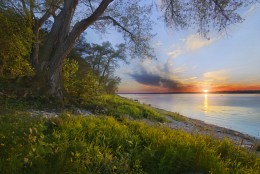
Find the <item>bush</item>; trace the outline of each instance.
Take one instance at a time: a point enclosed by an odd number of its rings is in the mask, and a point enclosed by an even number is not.
[[[74,101],[82,101],[92,99],[99,94],[99,89],[98,82],[97,78],[91,70],[85,71],[84,73],[79,71],[79,64],[76,60],[72,59],[66,59],[63,66],[63,73],[64,87],[65,91],[67,94],[68,98],[71,98],[73,102]]]

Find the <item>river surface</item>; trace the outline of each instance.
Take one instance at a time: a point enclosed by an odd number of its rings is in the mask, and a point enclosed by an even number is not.
[[[260,94],[213,94],[207,93],[209,94],[119,94],[121,96],[132,99],[138,99],[142,103],[151,104],[151,106],[163,109],[174,112],[177,112],[185,116],[196,119],[204,121],[206,123],[212,124],[231,129],[250,135],[255,137],[260,138]]]

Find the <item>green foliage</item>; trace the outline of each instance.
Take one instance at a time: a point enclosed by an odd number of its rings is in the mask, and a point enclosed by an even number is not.
[[[113,94],[117,91],[119,83],[120,83],[121,79],[118,77],[114,75],[115,69],[119,67],[119,62],[121,61],[127,63],[127,57],[125,53],[126,49],[124,44],[116,45],[116,49],[114,48],[110,42],[103,42],[101,45],[97,44],[90,44],[86,43],[82,37],[72,53],[72,55],[80,57],[86,61],[89,65],[92,70],[98,78],[98,82],[100,87],[104,92],[109,94]]]
[[[63,71],[64,88],[68,95],[76,100],[88,100],[98,95],[99,91],[99,89],[98,82],[96,77],[92,72],[91,70],[82,72],[83,71],[79,71],[81,64],[79,64],[76,60],[72,59],[66,59],[63,66]]]
[[[255,157],[244,150],[234,145],[228,140],[221,141],[202,135],[195,136],[179,130],[178,131],[159,126],[149,126],[144,123],[123,119],[120,122],[111,117],[88,117],[74,116],[65,113],[59,117],[54,117],[49,119],[45,119],[41,117],[31,117],[24,113],[20,113],[16,112],[15,114],[6,114],[0,116],[0,169],[1,173],[215,173],[219,174],[224,173],[259,173],[260,166]]]
[[[28,60],[29,55],[31,50],[31,46],[33,42],[33,35],[31,21],[21,16],[12,10],[4,10],[0,9],[0,22],[1,24],[0,31],[0,75],[1,77],[10,78],[21,77],[29,75],[33,75],[33,70]]]
[[[187,119],[183,116],[178,113],[171,112],[164,110],[158,109],[158,112],[163,115],[166,116],[168,116],[177,121],[186,121]]]
[[[102,95],[95,98],[97,99],[91,100],[87,100],[85,104],[89,110],[90,109],[93,113],[101,114],[105,114],[111,116],[118,117],[118,118],[123,116],[127,117],[131,117],[135,119],[141,119],[145,118],[147,119],[154,120],[162,122],[165,122],[166,120],[164,117],[159,114],[159,112],[154,109],[150,107],[121,97],[116,95]]]

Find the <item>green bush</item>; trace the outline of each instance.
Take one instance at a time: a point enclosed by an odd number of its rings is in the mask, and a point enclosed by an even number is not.
[[[63,74],[64,88],[68,98],[72,101],[81,101],[88,100],[92,99],[98,95],[99,91],[98,80],[97,78],[91,70],[86,71],[86,70],[83,72],[79,71],[79,67],[80,65],[76,60],[72,59],[66,59],[63,66]]]

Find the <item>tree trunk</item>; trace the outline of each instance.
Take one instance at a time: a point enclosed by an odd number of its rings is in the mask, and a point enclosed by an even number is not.
[[[35,65],[36,75],[33,84],[33,93],[39,96],[43,96],[49,98],[54,98],[59,100],[63,100],[63,91],[62,70],[62,66],[65,58],[69,54],[79,37],[81,33],[87,29],[91,25],[102,15],[104,11],[107,7],[113,0],[103,0],[100,4],[98,8],[94,11],[92,15],[85,19],[76,23],[74,27],[70,30],[71,26],[71,22],[77,5],[79,0],[65,0],[63,8],[57,16],[55,16],[53,25],[45,43],[44,44],[43,48],[38,56],[38,59],[34,59],[34,61],[38,62],[36,67]],[[37,50],[37,47],[34,48]]]
[[[39,33],[40,27],[39,29],[38,25],[34,24],[37,25],[33,27],[34,41],[33,46],[32,44],[31,56],[30,54],[31,61],[30,59],[32,67],[35,68],[38,66],[39,49]]]
[[[63,100],[63,85],[62,72],[62,68],[64,60],[71,50],[73,48],[74,42],[71,42],[68,49],[63,43],[59,43],[53,50],[51,54],[52,55],[49,59],[49,61],[46,61],[42,60],[38,65],[36,69],[36,75],[34,80],[35,82],[36,95],[39,96],[43,96],[49,98],[55,98],[58,100]],[[44,52],[41,56],[45,57]]]

